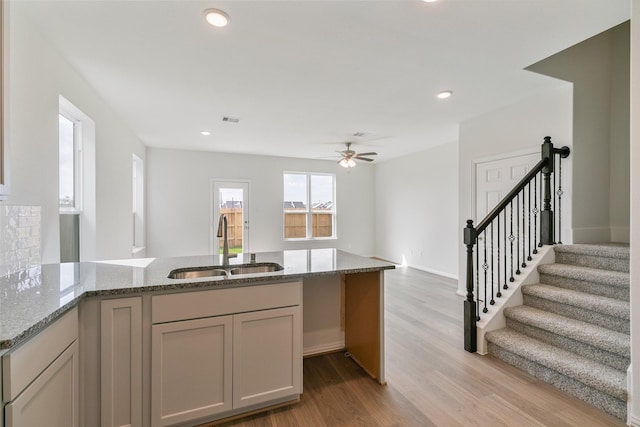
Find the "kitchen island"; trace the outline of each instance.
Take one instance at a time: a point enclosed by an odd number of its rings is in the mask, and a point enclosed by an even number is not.
[[[68,425],[188,425],[242,414],[296,401],[302,391],[301,357],[343,348],[377,381],[384,383],[384,270],[394,268],[392,264],[332,249],[257,253],[254,261],[241,255],[230,260],[231,266],[275,263],[283,268],[277,271],[169,280],[168,274],[175,269],[221,265],[220,256],[202,256],[104,262],[42,265],[12,276],[0,278],[0,350],[3,354],[3,404],[6,419],[18,419],[19,408],[36,406],[15,404],[43,374],[42,370],[66,354],[66,362],[59,370],[70,385],[77,384],[70,400],[74,413]],[[34,353],[43,360],[29,372],[23,373],[21,353]],[[338,320],[327,329],[322,313],[337,313]],[[219,369],[200,370],[201,365],[214,365],[215,356],[220,359]],[[209,390],[207,384],[222,384],[219,390]],[[335,329],[342,331],[343,340],[337,339]],[[325,298],[324,293],[337,293],[337,297]],[[199,399],[192,408],[185,407]],[[54,330],[53,338],[45,335]],[[328,344],[321,341],[329,335]]]

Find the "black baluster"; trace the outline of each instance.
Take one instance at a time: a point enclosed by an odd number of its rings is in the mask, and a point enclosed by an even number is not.
[[[500,258],[500,215],[498,215],[497,218],[497,254],[496,258],[497,262],[497,290],[496,297],[500,298],[502,296],[501,291],[500,282],[501,284],[501,280],[500,273],[501,275]],[[506,278],[505,276],[505,280],[506,282]]]
[[[525,261],[525,257],[526,249],[525,251],[526,241],[526,236],[527,238],[525,231],[526,231],[525,224],[525,193],[524,189],[523,189],[520,194],[522,195],[522,262],[521,267],[525,269],[527,265]]]
[[[532,260],[531,251],[531,185],[530,181],[527,185],[528,198],[527,202],[528,230],[528,243],[527,247],[528,251],[528,255],[527,260],[530,261]]]
[[[513,263],[514,259],[513,254],[513,243],[515,239],[515,237],[513,234],[513,200],[511,200],[510,203],[510,234],[509,238],[510,244],[510,253],[511,275],[509,280],[510,282],[514,282],[514,276]]]
[[[483,237],[484,259],[482,267],[484,271],[484,304],[483,313],[488,313],[487,302],[487,282],[488,284],[487,277],[488,271],[487,256],[487,241],[486,228],[483,233]]]
[[[491,254],[491,261],[490,265],[491,273],[491,296],[490,305],[495,305],[494,294],[494,240],[494,236],[493,221],[492,221],[490,226],[491,236],[490,248]]]
[[[508,268],[507,245],[507,211],[505,208],[504,213],[504,280],[503,288],[506,289],[504,290],[508,289],[507,279],[508,275]]]
[[[563,193],[562,186],[562,156],[559,156],[558,161],[558,182],[559,184],[557,192],[558,198],[558,244],[562,244],[561,234],[562,232],[561,206],[561,202]]]
[[[520,217],[519,219],[520,213],[520,199],[519,194],[516,197],[516,236],[515,234],[516,242],[516,275],[521,275],[520,266]]]
[[[537,254],[538,253],[537,246],[537,216],[538,212],[537,201],[537,183],[539,174],[534,177],[534,206],[533,210],[534,216],[534,229],[533,238],[534,236],[533,254]]]
[[[552,159],[554,164],[553,183],[553,202],[552,209],[554,213],[557,211],[556,208],[557,203],[556,178],[555,169],[556,171],[556,156],[552,154]],[[557,241],[556,237],[557,231],[557,230],[555,226],[554,225],[553,232],[553,239],[554,245]],[[555,225],[555,220],[554,223]]]
[[[476,297],[477,295],[476,302],[477,305],[476,310],[477,316],[477,320],[480,320],[480,315],[479,317],[480,309],[480,302],[479,281],[479,269],[480,271],[479,256],[480,248],[478,247],[476,251]],[[479,235],[478,238],[479,240]]]

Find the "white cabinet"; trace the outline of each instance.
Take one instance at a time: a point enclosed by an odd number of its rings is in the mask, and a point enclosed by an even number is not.
[[[25,389],[19,396],[5,407],[5,415],[6,427],[40,426],[55,427],[78,427],[78,344],[75,340],[72,345],[68,348]]]
[[[233,317],[234,334],[233,343],[233,408],[239,408],[253,405],[284,397],[301,392],[301,374],[302,358],[300,306],[238,314]]]
[[[281,283],[206,291],[159,295],[152,298],[151,365],[151,426],[164,426],[182,423],[210,421],[297,399],[302,391],[302,353],[301,282]]]
[[[213,415],[232,409],[232,380],[231,376],[232,350],[232,316],[226,316],[152,325],[152,426],[165,426]]]
[[[78,311],[74,308],[32,338],[2,356],[2,401],[7,402],[4,408],[4,417],[5,427],[39,426],[64,427],[77,427],[79,410]]]
[[[138,427],[142,426],[142,304],[140,296],[131,298],[109,299],[100,302],[100,387],[101,427],[117,427],[121,426]]]

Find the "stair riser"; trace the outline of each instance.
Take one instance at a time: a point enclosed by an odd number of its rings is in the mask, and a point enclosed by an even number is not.
[[[629,288],[586,281],[548,274],[540,273],[540,283],[592,294],[627,301],[630,299]]]
[[[523,304],[529,306],[561,315],[617,331],[623,333],[630,334],[630,324],[629,320],[615,317],[576,307],[529,295],[523,294]]]
[[[572,352],[600,363],[605,364],[621,371],[626,371],[630,363],[630,359],[593,346],[573,339],[569,337],[560,335],[511,319],[507,318],[507,327],[526,335],[544,342]]]
[[[601,391],[592,388],[575,379],[566,376],[506,350],[492,343],[488,343],[488,349],[489,353],[505,362],[522,370],[541,380],[546,382],[575,397],[612,415],[622,420],[626,420],[626,402]]]
[[[580,266],[623,272],[629,272],[629,260],[621,258],[613,258],[594,256],[582,254],[578,254],[569,252],[562,252],[556,251],[555,257],[556,259],[556,263]]]

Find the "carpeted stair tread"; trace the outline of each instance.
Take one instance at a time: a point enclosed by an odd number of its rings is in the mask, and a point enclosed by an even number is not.
[[[595,245],[589,244],[559,245],[554,248],[557,263],[590,267],[623,272],[629,272],[629,246],[626,244],[618,244],[610,243]]]
[[[630,320],[630,308],[628,302],[616,299],[601,296],[595,297],[592,295],[581,292],[543,284],[538,284],[534,285],[526,285],[522,286],[522,291],[523,295],[528,295],[539,298],[549,300],[555,303],[559,303],[576,307],[617,318],[626,320]]]
[[[606,243],[601,244],[581,244],[559,245],[554,246],[555,253],[571,253],[583,255],[612,258],[629,259],[630,253],[630,248],[628,244]]]
[[[565,278],[592,282],[604,284],[612,286],[623,287],[630,287],[630,274],[626,272],[613,271],[587,267],[581,267],[564,264],[546,264],[538,266],[538,273],[557,276]]]
[[[502,329],[486,333],[486,337],[489,342],[506,350],[582,383],[588,386],[626,402],[626,373],[532,338],[509,329]]]
[[[528,325],[582,342],[603,350],[628,358],[630,357],[630,339],[628,335],[605,328],[549,312],[526,306],[517,306],[504,309],[504,313],[507,318]]]

